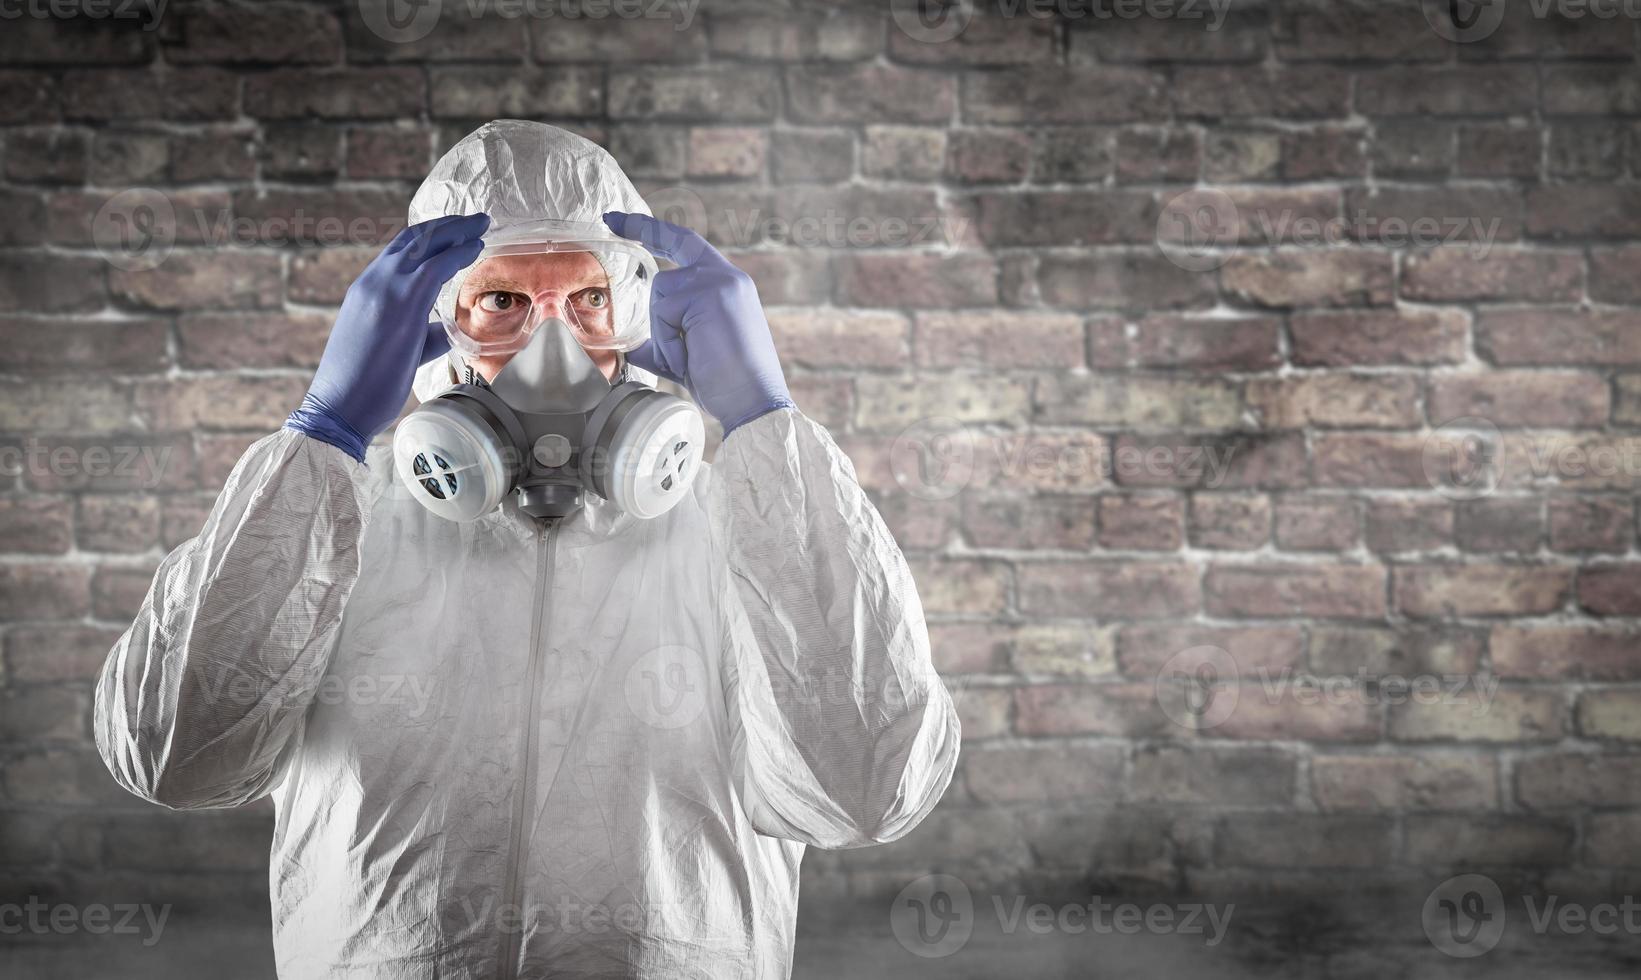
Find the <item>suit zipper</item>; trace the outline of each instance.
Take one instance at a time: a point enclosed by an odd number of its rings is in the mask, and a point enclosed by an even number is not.
[[[540,715],[539,703],[545,627],[552,588],[558,522],[542,525],[538,532],[536,589],[527,666],[524,734],[520,754],[521,766],[518,792],[514,805],[504,905],[498,910],[502,917],[512,913],[519,930],[517,937],[502,933],[502,952],[498,964],[498,978],[517,978],[522,970],[523,950],[521,945],[525,921],[522,904],[525,827],[535,789]]]

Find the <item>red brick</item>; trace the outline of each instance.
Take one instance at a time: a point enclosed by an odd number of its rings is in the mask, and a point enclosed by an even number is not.
[[[80,548],[91,551],[118,552],[142,552],[159,544],[159,503],[153,496],[115,495],[81,495],[78,500],[76,538]]]
[[[1329,497],[1303,498],[1284,497],[1278,501],[1275,512],[1275,541],[1281,550],[1333,552],[1351,550],[1360,539],[1361,525],[1358,501]]]
[[[1393,583],[1396,607],[1407,615],[1417,617],[1491,616],[1547,614],[1561,608],[1570,594],[1571,576],[1569,569],[1551,566],[1480,564],[1460,565],[1440,564],[1399,566],[1394,570]]]
[[[1465,352],[1466,315],[1456,310],[1411,310],[1403,311],[1361,311],[1296,314],[1290,321],[1294,363],[1323,366],[1377,365],[1425,365],[1462,362]]]
[[[1016,731],[1023,735],[1102,735],[1124,737],[1170,737],[1185,732],[1170,722],[1157,701],[1151,684],[1056,684],[1032,685],[1015,689]]]
[[[1293,799],[1297,770],[1296,757],[1286,751],[1238,747],[1191,748],[1165,745],[1146,747],[1135,752],[1130,780],[1130,796],[1137,803],[1229,806],[1284,807]]]
[[[1030,162],[1032,142],[1028,134],[1006,129],[989,130],[959,130],[949,133],[945,172],[955,181],[967,183],[1013,183],[1024,179]]]
[[[1152,314],[1132,323],[1117,317],[1100,317],[1090,322],[1092,361],[1096,368],[1150,367],[1187,367],[1208,370],[1261,370],[1279,365],[1281,321],[1273,317],[1243,317],[1233,319]]]
[[[972,546],[986,548],[1085,550],[1094,542],[1095,501],[1085,497],[1024,497],[1009,495],[985,495],[965,494],[962,503],[965,536]]]
[[[1118,746],[1046,745],[1042,746],[1013,746],[965,751],[962,758],[964,780],[974,798],[987,804],[1028,803],[1037,804],[1082,799],[1120,799],[1125,759],[1123,750]]]
[[[328,118],[383,118],[416,117],[422,112],[426,98],[426,81],[422,71],[414,68],[365,68],[320,72],[303,69],[285,69],[246,77],[244,96],[246,113],[265,119],[313,117]]]
[[[1281,251],[1263,255],[1232,255],[1220,271],[1222,287],[1237,301],[1257,306],[1279,308],[1331,306],[1378,306],[1390,303],[1393,296],[1394,260],[1391,252],[1329,249],[1325,250]]]
[[[1331,811],[1415,811],[1448,810],[1469,811],[1497,809],[1499,800],[1496,764],[1490,758],[1470,755],[1423,753],[1415,755],[1378,756],[1368,755],[1317,756],[1311,762],[1312,794],[1320,808]]]
[[[1641,89],[1632,73],[1620,67],[1600,65],[1548,66],[1544,78],[1544,109],[1547,113],[1565,115],[1585,115],[1634,114],[1641,110]],[[1613,39],[1621,42],[1623,31],[1613,31],[1621,37]],[[1628,47],[1624,46],[1623,53],[1628,53]]]
[[[1401,115],[1426,116],[1531,113],[1537,106],[1538,87],[1536,70],[1532,66],[1491,65],[1478,66],[1427,68],[1398,67],[1364,74],[1358,80],[1356,103],[1360,111],[1369,116]]]
[[[1177,496],[1100,496],[1098,517],[1099,527],[1098,541],[1103,548],[1121,550],[1172,551],[1179,549],[1183,543],[1183,503]]]
[[[692,176],[711,177],[758,177],[763,174],[768,153],[768,135],[764,130],[746,127],[696,127],[691,129],[688,151],[688,174]]]
[[[1641,806],[1641,757],[1559,752],[1521,759],[1516,765],[1516,796],[1524,806],[1534,809],[1559,809],[1581,807]]]
[[[256,8],[201,8],[183,12],[180,31],[182,44],[166,46],[166,59],[173,64],[222,63],[254,63],[280,65],[337,63],[342,58],[342,31],[335,16],[324,10],[280,4]]]
[[[1142,251],[1103,252],[1098,256],[1046,254],[1036,258],[1037,287],[1043,302],[1052,306],[1082,309],[1095,308],[1127,308],[1162,309],[1204,308],[1214,305],[1215,293],[1212,277],[1183,269],[1153,249]]]
[[[1092,171],[1074,171],[1090,179],[1114,168],[1114,175],[1119,183],[1150,183],[1158,180],[1192,182],[1200,174],[1202,153],[1200,135],[1195,131],[1178,127],[1124,127],[1116,132],[1110,158],[1103,155],[1103,141],[1066,139],[1067,144],[1093,144],[1084,151],[1085,160],[1092,157],[1095,162]],[[1069,162],[1063,162],[1046,174],[1040,166],[1035,176],[1040,182],[1072,169]],[[1068,161],[1074,152],[1072,145],[1056,145],[1057,158]]]
[[[789,10],[770,16],[712,15],[707,24],[712,54],[745,59],[795,61],[816,60],[850,60],[871,57],[884,48],[885,26],[882,18],[868,13],[834,9],[814,12]]]
[[[998,562],[962,559],[912,561],[911,566],[925,611],[933,614],[956,613],[971,615],[996,614],[1002,612],[1006,604],[1009,585],[1008,567]]]
[[[1566,725],[1565,696],[1558,690],[1500,687],[1495,690],[1489,701],[1479,705],[1468,699],[1425,701],[1410,700],[1389,706],[1388,729],[1392,739],[1405,742],[1475,742],[1500,743],[1557,741],[1561,739]]]
[[[1020,609],[1030,615],[1065,616],[1119,619],[1143,619],[1187,616],[1201,605],[1196,572],[1184,563],[1098,561],[1023,562],[1018,568]]]
[[[1207,490],[1262,489],[1287,489],[1309,483],[1303,434],[1297,433],[1274,434],[1230,432],[1189,436],[1119,436],[1112,445],[1113,477],[1119,485],[1138,487],[1147,486],[1193,487]]]
[[[73,542],[73,507],[70,499],[48,496],[0,497],[0,548],[10,553],[31,554],[62,554],[68,551]]]
[[[1571,855],[1575,834],[1573,826],[1565,821],[1531,817],[1497,815],[1478,818],[1466,815],[1418,815],[1407,818],[1405,833],[1406,859],[1417,864],[1436,867],[1469,868],[1496,866],[1524,867],[1561,867]]]
[[[1472,675],[1479,669],[1484,645],[1484,636],[1480,631],[1448,628],[1444,626],[1422,627],[1400,624],[1388,627],[1316,625],[1309,629],[1309,667],[1320,676],[1338,677],[1408,678],[1417,675]]]
[[[1433,302],[1576,302],[1582,295],[1583,264],[1581,255],[1567,252],[1494,249],[1480,256],[1469,247],[1447,246],[1410,254],[1402,262],[1401,292],[1405,298]]]
[[[1635,528],[1633,502],[1626,497],[1559,497],[1549,500],[1550,547],[1556,551],[1621,553],[1628,550],[1635,537]]]
[[[5,643],[7,665],[11,678],[20,683],[49,683],[63,681],[90,682],[97,678],[113,646],[121,634],[121,630],[77,625],[55,626],[14,626],[7,632]]]
[[[1641,234],[1641,190],[1632,186],[1604,183],[1540,185],[1529,189],[1526,200],[1526,227],[1528,235],[1549,238],[1623,237],[1632,238]]]
[[[962,100],[964,116],[968,121],[1000,125],[1097,123],[1156,119],[1167,115],[1167,82],[1160,74],[1147,70],[1124,68],[1065,68],[1056,66],[967,73],[963,77]],[[1064,98],[1068,91],[1100,92],[1101,98]],[[947,106],[936,104],[940,111],[924,121],[944,122]]]
[[[1312,374],[1249,381],[1246,397],[1249,407],[1256,413],[1263,427],[1287,429],[1349,427],[1400,428],[1417,426],[1420,422],[1418,405],[1419,385],[1413,377],[1385,375]]]
[[[1606,249],[1591,249],[1589,256],[1589,294],[1591,299],[1607,303],[1641,305],[1641,245],[1628,245]]]
[[[1500,427],[1571,428],[1603,425],[1609,414],[1609,392],[1605,380],[1593,373],[1557,372],[1495,371],[1476,375],[1444,375],[1432,379],[1426,408],[1433,425],[1462,417],[1481,417]]]
[[[1431,479],[1426,473],[1424,459],[1425,439],[1413,434],[1329,433],[1312,438],[1312,447],[1315,478],[1318,486],[1431,489]]]
[[[1217,565],[1210,568],[1206,576],[1207,608],[1213,615],[1236,617],[1266,617],[1377,618],[1385,614],[1385,569],[1378,565],[1304,564],[1273,563],[1265,565]]]
[[[843,255],[833,260],[838,302],[852,305],[882,307],[945,308],[994,305],[997,299],[995,262],[986,254],[959,252],[945,255],[903,254],[861,256]]]
[[[1395,849],[1395,824],[1387,818],[1371,816],[1288,813],[1284,814],[1239,814],[1226,817],[1219,829],[1214,856],[1216,864],[1223,867],[1371,869],[1391,863]]]
[[[1349,73],[1330,67],[1284,67],[1267,70],[1251,70],[1246,67],[1201,67],[1183,66],[1175,69],[1172,90],[1174,113],[1184,118],[1246,117],[1319,118],[1344,118],[1348,112],[1351,79]]]
[[[1369,501],[1366,525],[1366,543],[1370,550],[1380,553],[1414,552],[1441,549],[1453,543],[1455,522],[1452,504],[1444,499],[1394,499],[1376,498]]]
[[[0,615],[10,621],[73,619],[86,615],[90,610],[90,567],[82,564],[58,564],[39,562],[14,562],[0,565]]]
[[[810,124],[832,124],[900,122],[944,123],[950,119],[956,98],[954,80],[944,73],[884,65],[867,64],[856,66],[811,65],[788,69],[785,77],[789,117],[795,122]]]
[[[1361,241],[1396,248],[1467,242],[1474,248],[1490,250],[1497,242],[1517,240],[1522,236],[1524,206],[1521,192],[1513,189],[1454,187],[1450,185],[1437,188],[1425,186],[1380,186],[1370,190],[1352,189],[1344,206],[1352,233]]]
[[[1270,540],[1272,515],[1269,499],[1263,496],[1243,494],[1196,494],[1191,497],[1189,523],[1191,544],[1199,548],[1238,550],[1257,550]]]
[[[784,363],[806,367],[899,368],[910,361],[909,325],[905,317],[898,314],[824,308],[811,310],[797,309],[772,312],[768,318]]]
[[[1081,319],[1073,314],[1004,311],[918,313],[915,322],[916,364],[921,367],[936,368],[976,367],[981,368],[1041,368],[1069,370],[1083,365],[1084,331]]]
[[[1513,125],[1461,125],[1458,130],[1457,167],[1460,175],[1468,177],[1518,177],[1529,178],[1538,176],[1542,151],[1540,130],[1535,126]]]
[[[1463,550],[1471,552],[1511,552],[1531,554],[1538,550],[1544,531],[1543,507],[1537,499],[1493,498],[1458,501],[1455,535],[1458,546]]]
[[[987,192],[977,195],[980,238],[990,247],[1025,246],[1066,246],[1100,244],[1136,243],[1154,240],[1157,220],[1156,204],[1150,194],[1126,190],[1064,191],[1028,191]]]
[[[1135,624],[1122,627],[1117,641],[1117,658],[1123,675],[1140,680],[1154,681],[1180,652],[1202,647],[1214,647],[1225,652],[1234,664],[1238,677],[1274,675],[1300,668],[1304,659],[1304,637],[1299,628],[1290,626],[1209,626],[1162,624]]]
[[[1325,690],[1287,674],[1243,679],[1237,690],[1234,710],[1210,731],[1213,737],[1234,739],[1330,742],[1337,741],[1377,741],[1381,736],[1381,711],[1375,698],[1357,685],[1331,685]],[[1215,693],[1215,698],[1228,696],[1226,691]]]
[[[1641,364],[1641,312],[1628,310],[1570,309],[1486,311],[1478,315],[1475,327],[1477,351],[1486,359],[1500,365],[1546,365],[1569,364],[1618,365]]]
[[[1593,614],[1604,616],[1641,616],[1641,564],[1626,564],[1608,564],[1585,566],[1579,570],[1576,584],[1580,607]]]

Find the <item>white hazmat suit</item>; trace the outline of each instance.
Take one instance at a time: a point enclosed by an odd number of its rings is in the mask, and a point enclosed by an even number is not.
[[[681,504],[657,520],[635,520],[590,494],[581,511],[549,529],[507,504],[473,523],[450,523],[427,512],[395,481],[387,447],[373,447],[365,467],[329,444],[286,429],[256,442],[238,462],[199,535],[167,556],[134,623],[113,649],[97,689],[96,738],[106,765],[129,792],[172,808],[233,807],[272,793],[277,811],[271,866],[276,958],[282,978],[775,977],[789,975],[803,846],[851,848],[897,839],[928,814],[952,777],[960,734],[950,699],[931,666],[924,616],[904,559],[827,431],[797,411],[783,408],[736,429]],[[614,159],[589,141],[538,123],[496,122],[467,137],[438,163],[412,203],[410,220],[486,210],[497,227],[549,217],[596,222],[605,210],[647,211]],[[451,378],[441,359],[418,375],[417,396],[428,399]]]

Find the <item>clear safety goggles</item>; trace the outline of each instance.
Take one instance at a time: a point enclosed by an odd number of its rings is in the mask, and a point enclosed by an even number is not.
[[[526,346],[537,327],[561,319],[584,348],[630,351],[649,339],[651,285],[659,268],[654,258],[641,244],[615,236],[602,224],[544,219],[485,235],[486,246],[472,265],[458,273],[442,290],[435,307],[455,350],[477,356],[514,353]],[[569,258],[572,253],[586,253],[596,260],[598,272]],[[548,272],[541,268],[548,261],[555,266]]]

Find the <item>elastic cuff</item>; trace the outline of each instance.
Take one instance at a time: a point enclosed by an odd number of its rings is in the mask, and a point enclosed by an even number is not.
[[[789,398],[781,398],[776,401],[736,420],[732,423],[728,422],[722,422],[725,441],[734,431],[757,419],[782,409],[797,409],[795,403]]]
[[[284,428],[298,431],[318,440],[337,447],[363,465],[365,459],[365,452],[371,440],[361,434],[346,422],[324,408],[322,404],[310,394],[305,396],[302,403],[285,421]]]

